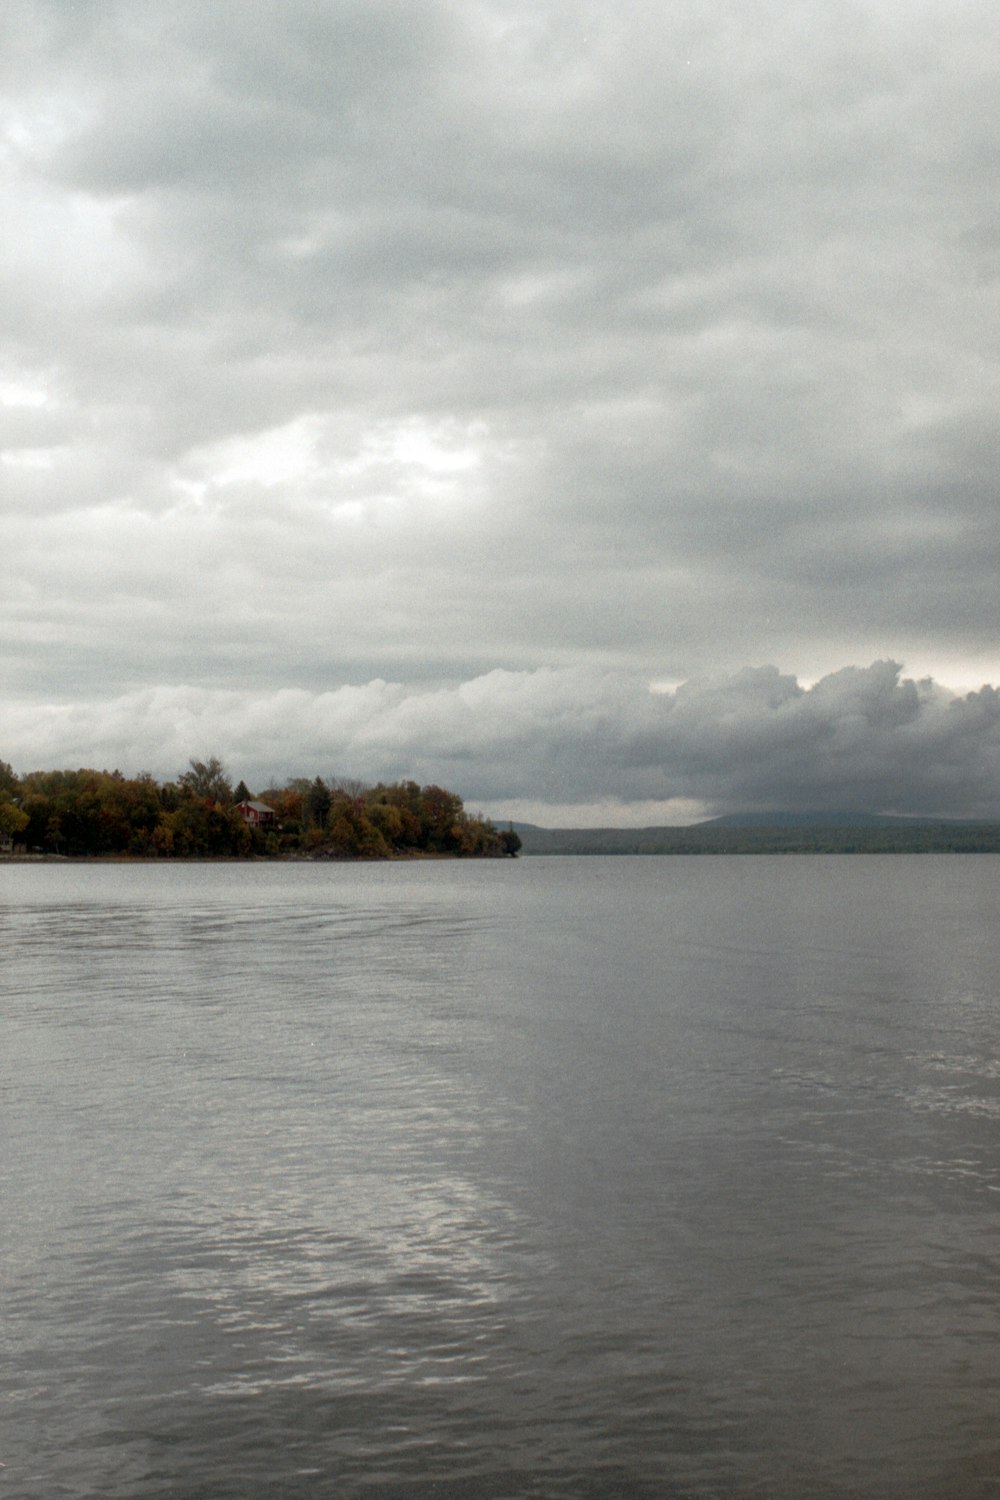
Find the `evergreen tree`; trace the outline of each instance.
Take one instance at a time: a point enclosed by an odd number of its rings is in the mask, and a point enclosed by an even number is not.
[[[305,806],[309,825],[321,829],[325,827],[332,803],[332,795],[330,789],[318,774],[305,794]]]

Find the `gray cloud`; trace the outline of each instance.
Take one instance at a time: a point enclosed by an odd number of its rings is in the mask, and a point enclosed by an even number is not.
[[[806,688],[771,666],[686,684],[671,692],[651,692],[639,678],[574,668],[492,672],[452,687],[422,687],[379,680],[322,693],[286,688],[268,693],[176,687],[133,690],[94,704],[16,711],[6,727],[13,746],[39,743],[51,764],[98,757],[172,776],[192,753],[220,752],[233,771],[260,785],[292,768],[302,773],[362,774],[367,778],[444,779],[496,815],[540,807],[575,807],[592,821],[595,808],[618,821],[688,821],[707,813],[749,809],[858,807],[899,814],[1000,817],[1000,693],[989,687],[960,697],[931,682],[904,678],[897,663],[879,662],[868,667],[843,669]]]
[[[995,628],[998,329],[992,198],[999,18],[985,2],[900,8],[889,0],[826,6],[679,4],[612,11],[599,4],[258,0],[204,6],[189,0],[10,0],[0,20],[0,181],[7,227],[0,253],[0,481],[6,580],[0,603],[0,689],[9,727],[26,706],[83,728],[119,703],[269,703],[286,690],[316,702],[384,679],[413,703],[506,673],[562,693],[576,683],[578,725],[588,723],[589,682],[615,683],[646,713],[648,681],[737,677],[745,664],[779,660],[812,681],[850,662],[899,657],[913,672],[966,688],[1000,674]],[[628,712],[633,742],[611,736],[623,799],[663,799],[655,769],[626,759],[660,732]],[[812,689],[768,722],[795,745],[817,732]],[[525,740],[506,750],[520,797],[551,760]],[[497,786],[485,743],[455,766],[471,788]],[[681,796],[728,800],[723,783],[686,791],[676,745],[668,758]],[[576,800],[616,794],[573,773]],[[301,760],[279,735],[266,753],[290,768]],[[964,771],[955,783],[977,808],[982,796]],[[726,761],[729,786],[763,797]],[[929,796],[916,762],[897,766]],[[543,795],[570,802],[550,777]]]

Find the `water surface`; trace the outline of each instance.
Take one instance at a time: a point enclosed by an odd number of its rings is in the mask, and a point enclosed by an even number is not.
[[[225,1500],[240,1496],[335,1497],[1000,1496],[1000,1377],[997,1274],[1000,1243],[999,863],[993,856],[536,859],[532,861],[382,865],[0,866],[0,1128],[3,1132],[4,1341],[0,1492],[12,1500],[83,1496]]]

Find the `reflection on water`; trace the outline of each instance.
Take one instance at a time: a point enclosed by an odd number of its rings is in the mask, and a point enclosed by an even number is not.
[[[991,858],[551,860],[479,865],[2,867],[5,1361],[0,1478],[11,1497],[462,1496],[983,1496],[1000,1494],[996,1350],[1000,1071],[996,1048],[997,862]]]

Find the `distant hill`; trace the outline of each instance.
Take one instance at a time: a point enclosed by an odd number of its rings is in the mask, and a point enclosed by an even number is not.
[[[1000,822],[913,819],[845,810],[834,812],[788,812],[733,814],[685,827],[557,829],[516,822],[512,825],[521,837],[523,855],[628,855],[834,853],[1000,853]]]
[[[693,826],[699,827],[762,828],[848,827],[855,828],[880,827],[905,827],[924,826],[932,821],[935,827],[961,821],[941,819],[931,820],[853,810],[831,810],[746,812],[724,815]]]

